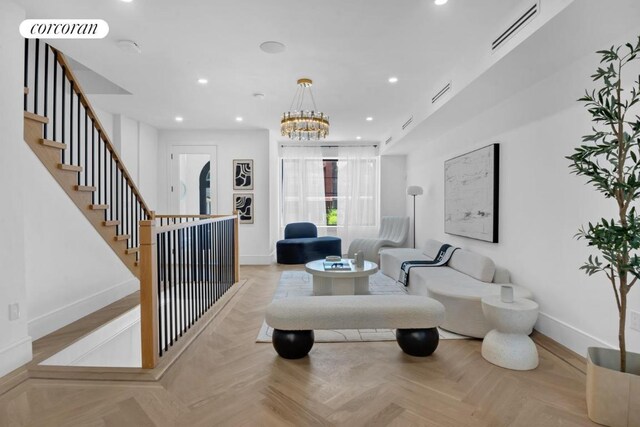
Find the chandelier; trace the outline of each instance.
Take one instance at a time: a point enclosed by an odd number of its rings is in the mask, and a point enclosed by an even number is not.
[[[283,114],[281,120],[281,135],[287,136],[291,139],[302,140],[318,140],[326,137],[329,133],[329,117],[323,113],[318,111],[315,102],[311,88],[312,84],[312,80],[307,78],[302,78],[297,81],[298,87],[291,104],[290,111]],[[313,110],[304,110],[303,105],[307,91],[313,105]]]

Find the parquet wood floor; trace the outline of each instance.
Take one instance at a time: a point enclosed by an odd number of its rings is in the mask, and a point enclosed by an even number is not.
[[[394,342],[341,343],[320,343],[315,345],[308,358],[291,362],[278,358],[270,345],[255,343],[255,338],[284,266],[242,267],[241,275],[248,282],[158,383],[143,383],[28,379],[0,397],[0,426],[289,426],[516,426],[589,426],[585,403],[585,379],[580,360],[561,354],[564,350],[543,337],[539,339],[540,367],[534,371],[518,372],[501,369],[486,362],[480,355],[481,342],[477,340],[442,340],[436,353],[428,358],[414,358],[403,354]],[[45,352],[49,337],[36,345],[38,352]]]

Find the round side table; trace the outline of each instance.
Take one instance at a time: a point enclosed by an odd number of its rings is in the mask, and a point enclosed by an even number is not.
[[[499,296],[488,296],[482,298],[482,309],[485,317],[493,328],[485,337],[482,346],[482,356],[489,362],[498,366],[514,370],[528,370],[535,369],[538,365],[538,355],[535,343],[528,337],[538,317],[538,303],[522,298],[517,298],[511,303],[502,302]]]

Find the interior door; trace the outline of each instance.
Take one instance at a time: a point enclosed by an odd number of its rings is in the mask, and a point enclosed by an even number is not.
[[[171,148],[169,156],[171,175],[169,194],[170,205],[172,211],[182,215],[190,215],[201,214],[205,215],[217,214],[217,182],[216,151],[215,146],[188,146],[178,145]]]

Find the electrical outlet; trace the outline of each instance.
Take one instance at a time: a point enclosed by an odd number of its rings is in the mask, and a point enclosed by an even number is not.
[[[19,305],[18,303],[14,303],[9,305],[9,320],[12,321],[18,320],[20,317],[20,310]]]
[[[640,331],[640,312],[635,312],[637,311],[630,310],[630,328],[637,331]]]

